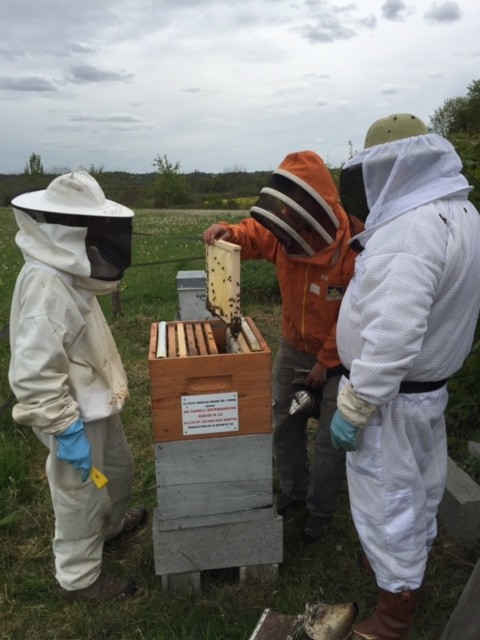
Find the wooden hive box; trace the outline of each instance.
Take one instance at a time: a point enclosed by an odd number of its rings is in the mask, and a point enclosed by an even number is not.
[[[204,321],[178,321],[152,324],[148,359],[149,365],[153,434],[155,443],[239,435],[271,433],[271,351],[251,318],[243,318],[241,331],[235,343],[237,352],[228,352],[228,337],[226,323],[216,319]]]

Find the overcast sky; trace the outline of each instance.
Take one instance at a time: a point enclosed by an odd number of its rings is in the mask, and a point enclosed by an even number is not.
[[[331,2],[320,0],[144,0],[1,0],[0,83],[0,173],[21,173],[32,153],[40,154],[45,170],[73,169],[78,165],[139,173],[154,171],[153,158],[166,155],[171,162],[180,162],[180,171],[273,170],[288,152],[309,148],[317,152],[334,167],[348,158],[350,141],[354,151],[362,148],[366,130],[374,119],[396,112],[412,112],[427,121],[446,99],[466,95],[469,83],[480,78],[480,4],[478,0],[438,1],[366,0]]]

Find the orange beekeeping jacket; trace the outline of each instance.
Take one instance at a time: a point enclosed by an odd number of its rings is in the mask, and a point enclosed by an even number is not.
[[[300,351],[316,354],[319,362],[326,369],[340,365],[336,344],[336,323],[342,298],[353,273],[356,254],[348,244],[353,234],[360,232],[362,228],[360,221],[355,221],[356,228],[353,232],[351,221],[343,209],[336,202],[335,213],[340,223],[334,243],[309,258],[289,256],[275,235],[252,218],[247,218],[237,224],[220,223],[227,227],[230,232],[229,241],[242,246],[241,259],[264,259],[276,265],[276,273],[282,297],[282,334],[289,345]]]

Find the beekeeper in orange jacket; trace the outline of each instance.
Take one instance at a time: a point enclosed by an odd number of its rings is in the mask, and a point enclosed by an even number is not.
[[[309,514],[303,530],[304,541],[308,543],[319,539],[336,508],[339,492],[345,476],[345,453],[333,448],[329,433],[329,426],[336,407],[336,398],[342,370],[336,347],[335,329],[342,297],[353,272],[355,254],[348,244],[352,236],[362,229],[358,220],[353,221],[342,208],[334,181],[322,159],[312,151],[300,151],[288,155],[273,173],[251,210],[251,216],[236,224],[221,222],[210,227],[203,234],[205,242],[211,244],[217,239],[222,239],[242,246],[241,259],[265,259],[274,264],[282,298],[282,338],[273,368],[274,449],[281,490],[277,500],[277,510],[281,515],[306,504]],[[299,387],[296,382],[303,372],[305,388],[321,392],[314,456],[310,465],[307,450],[307,423],[313,412],[302,410],[290,416],[289,411],[293,396]]]

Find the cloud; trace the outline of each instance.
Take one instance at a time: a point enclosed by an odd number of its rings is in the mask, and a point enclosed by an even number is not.
[[[337,18],[331,16],[320,19],[315,26],[305,26],[298,29],[298,30],[310,43],[315,44],[320,42],[325,43],[330,43],[339,40],[345,40],[355,37],[356,33],[353,29],[344,26]]]
[[[439,3],[434,2],[429,10],[424,15],[425,21],[432,23],[451,23],[461,19],[462,13],[457,2],[453,1],[447,1]]]
[[[312,24],[305,25],[296,29],[306,40],[313,44],[320,43],[330,43],[343,40],[349,40],[357,36],[359,28],[375,29],[377,22],[375,16],[371,14],[360,18],[355,15],[358,10],[358,6],[352,3],[339,6],[333,6],[325,2],[320,2],[310,1],[306,3],[313,11]]]
[[[128,82],[134,75],[124,72],[107,71],[87,64],[82,65],[75,65],[71,67],[67,76],[66,77],[66,81],[74,84],[84,84],[110,82]]]
[[[54,83],[49,80],[35,76],[17,78],[5,76],[0,76],[0,89],[23,92],[54,92],[58,90]]]
[[[2,59],[6,61],[13,61],[17,60],[22,57],[23,54],[20,52],[11,50],[10,48],[2,47],[0,47],[0,59]]]
[[[387,20],[394,21],[403,21],[405,18],[404,14],[407,12],[407,7],[402,0],[386,0],[381,7],[382,17]]]
[[[386,84],[381,87],[380,92],[383,95],[393,95],[401,93],[401,88],[397,86]]]
[[[120,114],[98,115],[93,116],[84,114],[79,114],[71,116],[70,120],[78,122],[89,122],[112,123],[143,123],[142,118],[129,114]]]
[[[358,25],[366,28],[372,30],[377,27],[377,18],[373,15],[371,15],[364,18],[359,19],[358,21]]]
[[[71,53],[89,54],[95,52],[95,49],[91,46],[86,45],[79,43],[72,43],[72,44],[68,46],[68,51]]]
[[[69,116],[69,122],[75,124],[75,126],[90,125],[95,128],[98,124],[102,126],[95,129],[96,131],[107,130],[136,131],[134,132],[153,130],[162,132],[166,131],[163,127],[146,121],[142,118],[129,113],[95,114],[78,113]],[[65,123],[56,126],[67,129],[72,127],[71,125]]]

